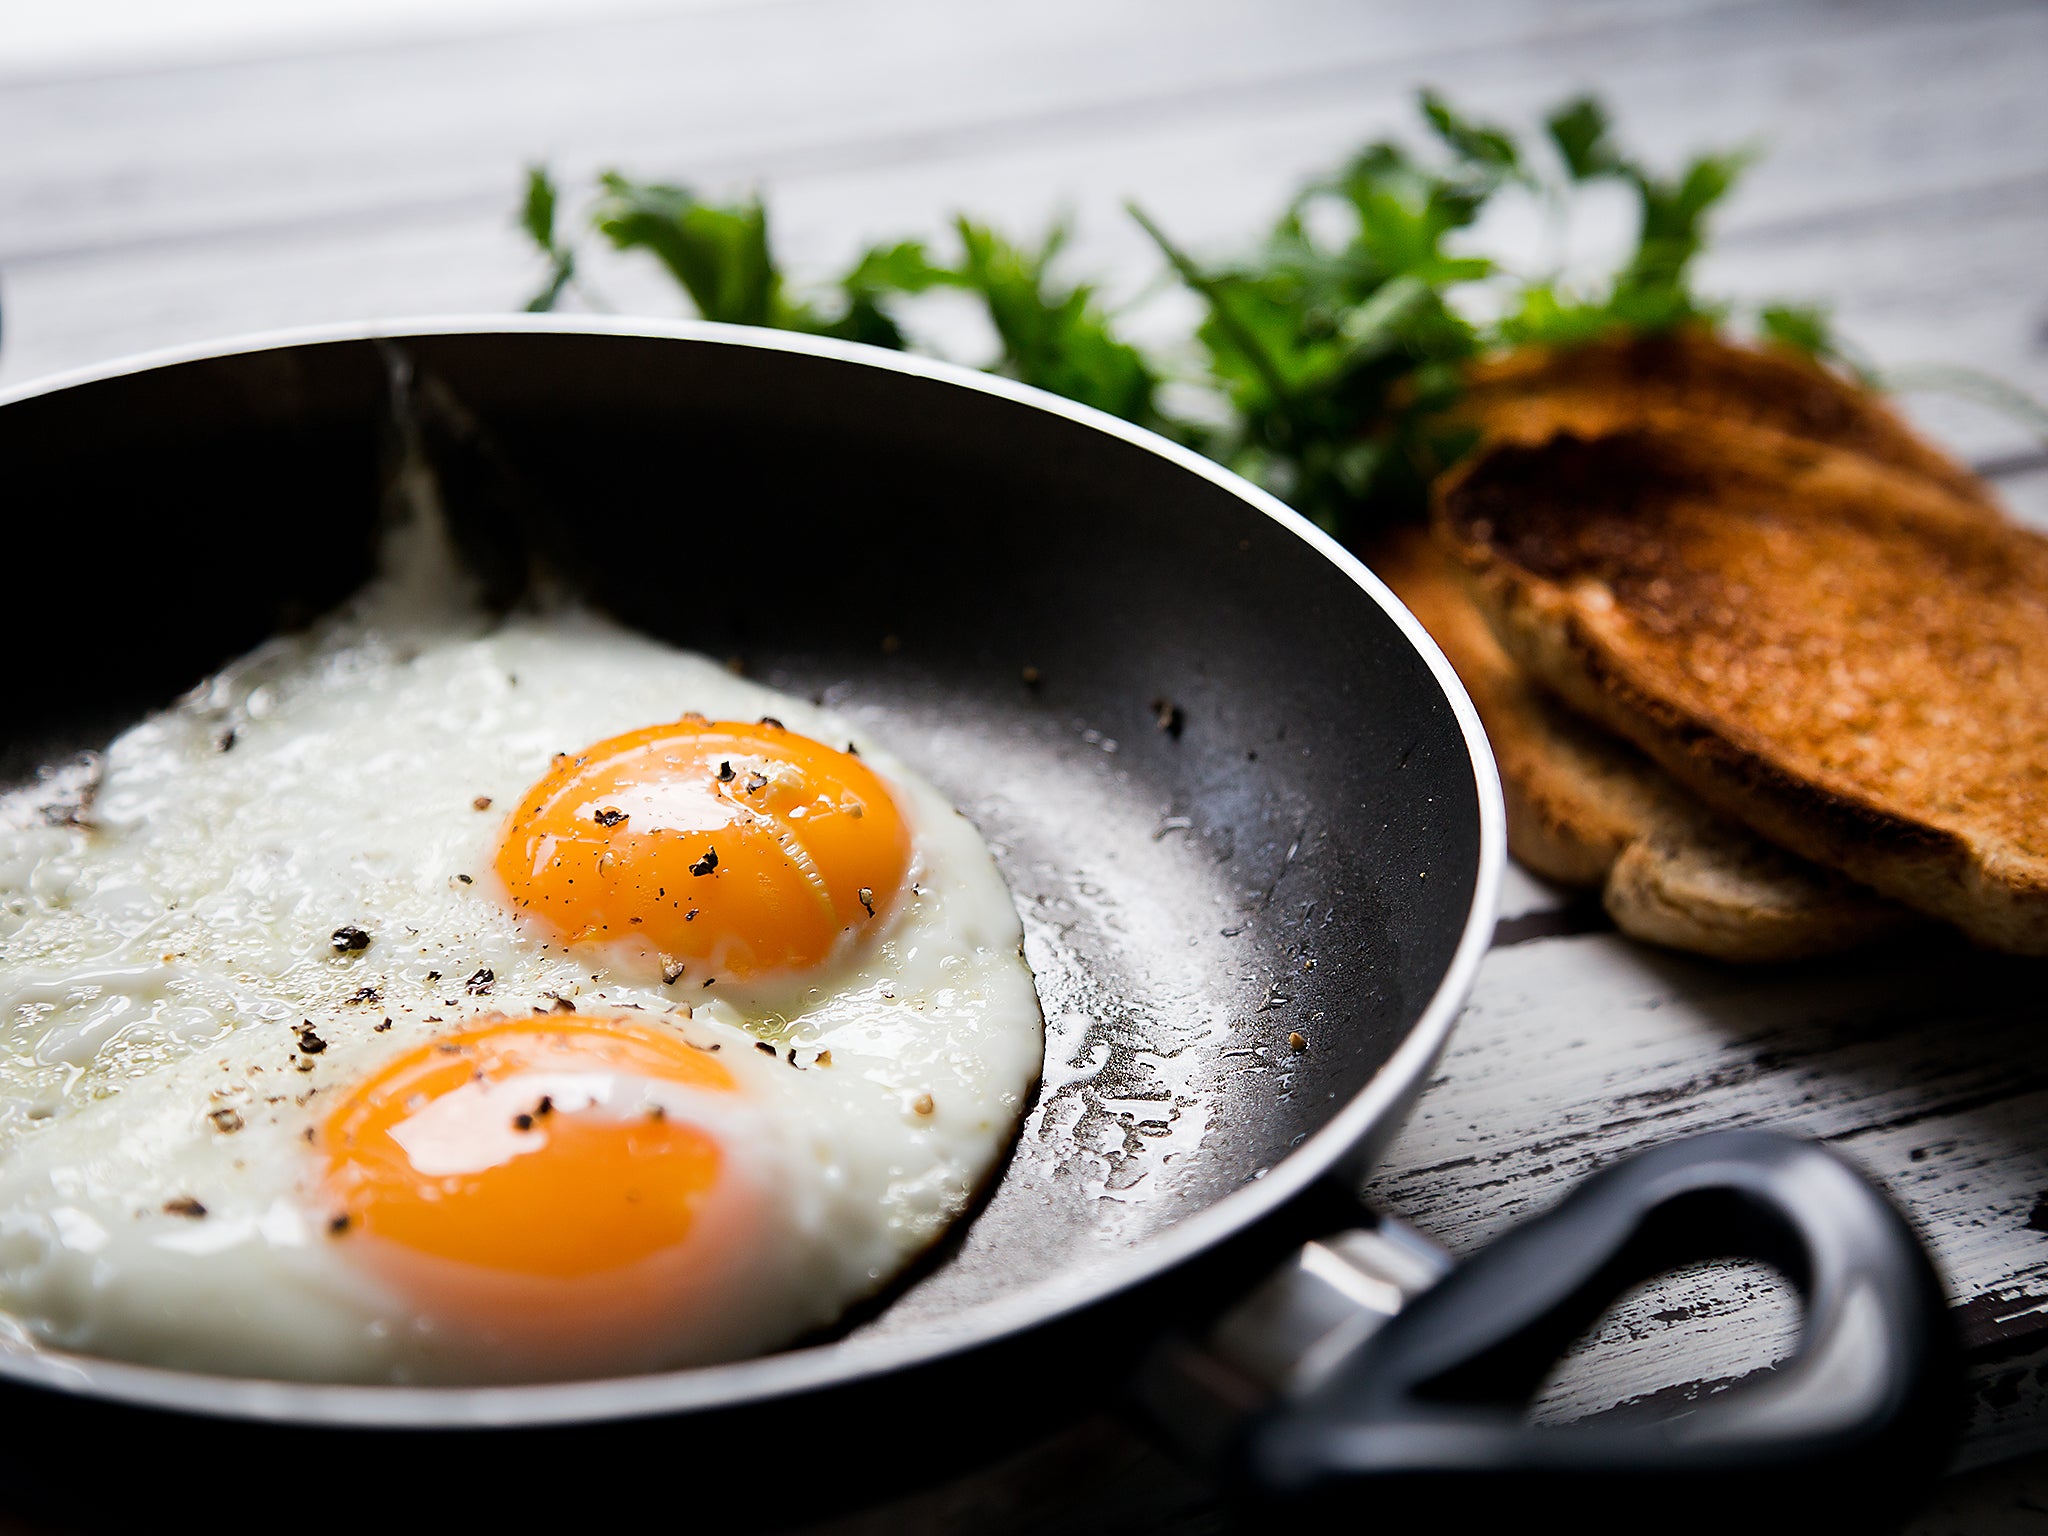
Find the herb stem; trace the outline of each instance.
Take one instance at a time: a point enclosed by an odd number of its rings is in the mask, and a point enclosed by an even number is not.
[[[1124,203],[1129,214],[1150,237],[1189,287],[1208,301],[1218,326],[1226,331],[1256,369],[1277,403],[1290,412],[1294,405],[1292,391],[1265,347],[1229,306],[1224,289],[1198,267],[1144,211],[1134,200]]]
[[[1888,393],[1939,393],[1980,403],[2028,429],[2048,443],[2048,406],[2030,394],[1990,373],[1960,365],[1920,365],[1881,371],[1873,377],[1876,387]]]

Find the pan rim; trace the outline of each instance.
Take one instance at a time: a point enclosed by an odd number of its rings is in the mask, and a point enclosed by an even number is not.
[[[543,1428],[738,1408],[933,1364],[1089,1309],[1168,1274],[1238,1231],[1270,1215],[1326,1174],[1357,1158],[1378,1130],[1397,1122],[1441,1053],[1491,940],[1506,856],[1505,811],[1496,763],[1470,697],[1434,641],[1382,581],[1324,531],[1265,491],[1184,446],[1094,408],[964,365],[833,339],[713,322],[613,316],[480,314],[379,319],[280,329],[163,348],[45,376],[0,391],[0,408],[78,386],[177,365],[293,347],[435,336],[549,333],[690,341],[802,354],[920,377],[993,396],[1106,433],[1211,482],[1295,536],[1339,570],[1389,617],[1426,665],[1451,708],[1467,747],[1478,809],[1479,851],[1473,896],[1456,949],[1436,990],[1396,1050],[1364,1086],[1302,1144],[1238,1189],[1109,1260],[1050,1277],[966,1310],[950,1324],[872,1340],[853,1338],[736,1362],[638,1376],[490,1387],[343,1385],[220,1376],[39,1349],[0,1352],[0,1380],[143,1409],[305,1428],[398,1430]]]

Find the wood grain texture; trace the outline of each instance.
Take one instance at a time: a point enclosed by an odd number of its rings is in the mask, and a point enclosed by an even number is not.
[[[1997,1297],[2007,1328],[1966,1313],[1976,1353],[1987,1365],[2011,1361],[2016,1342],[2035,1338],[2028,1306],[2048,1307],[2048,1229],[2034,1214],[2048,1192],[2048,1147],[2038,1130],[2048,1112],[2048,1038],[2039,1030],[2039,968],[1954,945],[1935,953],[1882,954],[1804,966],[1746,971],[1656,952],[1613,934],[1587,934],[1495,949],[1438,1073],[1368,1190],[1460,1253],[1474,1251],[1590,1172],[1636,1148],[1728,1126],[1767,1126],[1828,1140],[1875,1176],[1914,1218],[1957,1298]],[[1624,1302],[1599,1325],[1544,1401],[1545,1416],[1568,1419],[1673,1389],[1728,1382],[1789,1349],[1792,1314],[1780,1286],[1751,1270],[1717,1268]],[[1985,1435],[2040,1416],[2040,1402],[1979,1403],[1977,1427]]]
[[[1408,127],[1414,87],[1434,81],[1480,113],[1526,122],[1572,88],[1598,87],[1629,141],[1666,164],[1700,145],[1758,141],[1768,150],[1729,207],[1704,277],[1730,293],[1832,298],[1844,329],[1880,364],[1967,363],[2048,395],[2048,10],[2014,0],[1896,0],[1855,7],[1756,0],[1352,1],[1348,0],[1042,0],[1028,7],[963,7],[944,0],[768,0],[503,17],[474,6],[435,31],[321,47],[232,39],[166,63],[0,69],[0,384],[155,346],[262,328],[376,315],[505,309],[523,301],[537,271],[509,225],[522,163],[544,157],[575,183],[603,164],[772,195],[778,241],[799,273],[821,271],[869,239],[937,231],[956,206],[1028,232],[1065,207],[1080,226],[1073,264],[1136,293],[1157,264],[1120,204],[1133,195],[1198,249],[1223,249],[1275,210],[1290,185],[1371,135]],[[2032,971],[1959,949],[1772,971],[1731,971],[1630,945],[1571,894],[1513,875],[1494,950],[1449,1055],[1371,1190],[1465,1252],[1614,1156],[1694,1130],[1760,1123],[1826,1136],[1886,1182],[1926,1232],[1964,1308],[1976,1375],[1973,1456],[2024,1450],[2048,1421],[2048,1136],[2048,1050]],[[1756,1269],[1720,1267],[1669,1278],[1611,1310],[1547,1386],[1536,1411],[1548,1419],[1694,1395],[1767,1364],[1789,1347],[1794,1312],[1781,1283]],[[1100,1423],[1017,1452],[992,1471],[835,1530],[1219,1530],[1208,1494],[1117,1427]],[[2048,526],[2048,472],[2023,433],[1974,406],[1915,397],[1914,413],[1960,453],[2018,465],[2000,483],[2018,513]],[[2048,1468],[2026,1463],[1954,1488],[1918,1530],[1986,1529],[2048,1502]],[[643,262],[598,258],[592,283],[618,310],[676,313],[672,290]],[[1526,263],[1545,260],[1535,210],[1506,207],[1479,236]],[[977,331],[942,312],[926,322],[971,361]],[[1157,335],[1185,319],[1169,300],[1136,317]],[[1579,244],[1618,237],[1595,208]]]
[[[1729,212],[1708,275],[1737,291],[1832,296],[1848,329],[1888,362],[1957,358],[2048,384],[2029,309],[2042,308],[2037,226],[2048,213],[2048,110],[2030,76],[2048,41],[2048,14],[2028,5],[1893,5],[1860,10],[1853,26],[1825,7],[1759,4],[1462,6],[1454,29],[1434,5],[1271,4],[1087,6],[1076,1],[984,14],[925,0],[780,1],[379,48],[0,84],[0,271],[11,323],[0,379],[16,379],[139,346],[368,313],[493,309],[522,300],[534,269],[507,227],[521,161],[548,157],[572,180],[607,162],[724,188],[772,187],[782,244],[800,270],[837,260],[865,238],[933,230],[958,205],[1026,230],[1068,205],[1081,225],[1075,261],[1135,288],[1157,265],[1120,203],[1134,194],[1198,247],[1230,242],[1272,211],[1292,182],[1371,134],[1408,126],[1413,85],[1438,80],[1491,113],[1525,119],[1572,87],[1598,81],[1634,142],[1669,162],[1704,142],[1770,145]],[[594,280],[615,307],[673,312],[673,294],[643,263],[597,263]],[[1966,452],[2012,447],[2012,430],[1968,410],[1947,417]],[[1511,249],[1530,235],[1507,210],[1496,233]]]

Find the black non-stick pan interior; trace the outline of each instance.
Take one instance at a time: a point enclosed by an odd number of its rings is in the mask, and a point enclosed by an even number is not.
[[[996,1453],[1105,1402],[1119,1380],[1190,1387],[1187,1348],[1318,1216],[1357,1221],[1356,1204],[1310,1183],[1387,1132],[1418,1085],[1481,951],[1502,849],[1498,793],[1474,717],[1434,649],[1363,571],[1285,510],[1179,449],[1040,395],[884,354],[721,328],[483,321],[301,339],[122,369],[0,402],[16,642],[0,782],[94,746],[250,645],[341,600],[371,572],[380,512],[429,465],[457,543],[503,599],[566,585],[633,625],[857,717],[948,793],[987,838],[1018,905],[1049,1026],[1044,1084],[1006,1171],[929,1263],[832,1337],[756,1361],[615,1380],[492,1389],[355,1388],[234,1381],[0,1349],[0,1488],[60,1521],[126,1526],[215,1472],[284,1469],[299,1494],[432,1485],[416,1513],[589,1518],[618,1471],[750,1472],[740,1524],[786,1520]],[[1253,1424],[1223,1460],[1252,1486],[1383,1511],[1389,1472],[1464,1496],[1483,1470],[1502,1508],[1657,1472],[1688,1513],[1857,1491],[1880,1508],[1939,1463],[1949,1327],[1938,1281],[1897,1212],[1831,1153],[1753,1133],[1660,1150],[1605,1175],[1399,1312],[1312,1394]],[[1803,1346],[1764,1386],[1721,1394],[1685,1431],[1529,1430],[1515,1416],[1544,1361],[1627,1279],[1671,1260],[1675,1238],[1780,1264],[1810,1291]]]
[[[392,369],[408,375],[462,537],[508,580],[527,556],[552,566],[625,621],[859,718],[952,796],[993,847],[1021,912],[1049,1028],[1044,1088],[993,1196],[943,1258],[863,1329],[914,1330],[1047,1277],[1103,1265],[1272,1169],[1374,1078],[1443,984],[1471,913],[1481,861],[1481,803],[1467,736],[1430,665],[1348,570],[1238,494],[1143,445],[1060,413],[942,379],[710,336],[460,332],[282,346],[111,376],[0,408],[15,568],[8,774],[91,745],[273,630],[333,603],[365,578],[389,447]]]

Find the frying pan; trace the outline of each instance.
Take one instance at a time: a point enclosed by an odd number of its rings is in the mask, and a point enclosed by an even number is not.
[[[1625,1507],[1615,1490],[1681,1490],[1659,1518],[1819,1488],[1878,1509],[1941,1461],[1951,1364],[1940,1288],[1905,1223],[1860,1175],[1822,1149],[1759,1133],[1704,1138],[1612,1168],[1488,1252],[1456,1268],[1397,1221],[1362,1210],[1348,1192],[1425,1081],[1488,942],[1505,844],[1495,767],[1468,700],[1429,638],[1366,569],[1274,499],[1177,446],[1087,409],[983,374],[854,346],[714,325],[490,318],[323,330],[151,357],[19,389],[0,403],[15,571],[7,776],[95,745],[241,650],[341,599],[365,577],[396,447],[424,452],[470,559],[506,594],[541,562],[626,622],[856,716],[953,797],[991,844],[1019,907],[1048,1022],[1046,1076],[1019,1143],[989,1195],[915,1275],[833,1334],[756,1361],[634,1378],[503,1389],[358,1388],[213,1378],[25,1349],[0,1351],[0,1487],[71,1522],[152,1507],[224,1458],[317,1492],[323,1477],[434,1489],[464,1511],[532,1514],[552,1496],[584,1509],[612,1468],[724,1467],[766,1521],[872,1497],[896,1467],[921,1480],[1127,1398],[1238,1495],[1384,1509],[1391,1490],[1524,1500],[1571,1491],[1583,1516]],[[1805,1296],[1802,1349],[1764,1384],[1728,1391],[1677,1422],[1528,1429],[1518,1411],[1560,1349],[1627,1285],[1676,1263],[1721,1254],[1766,1258]]]

